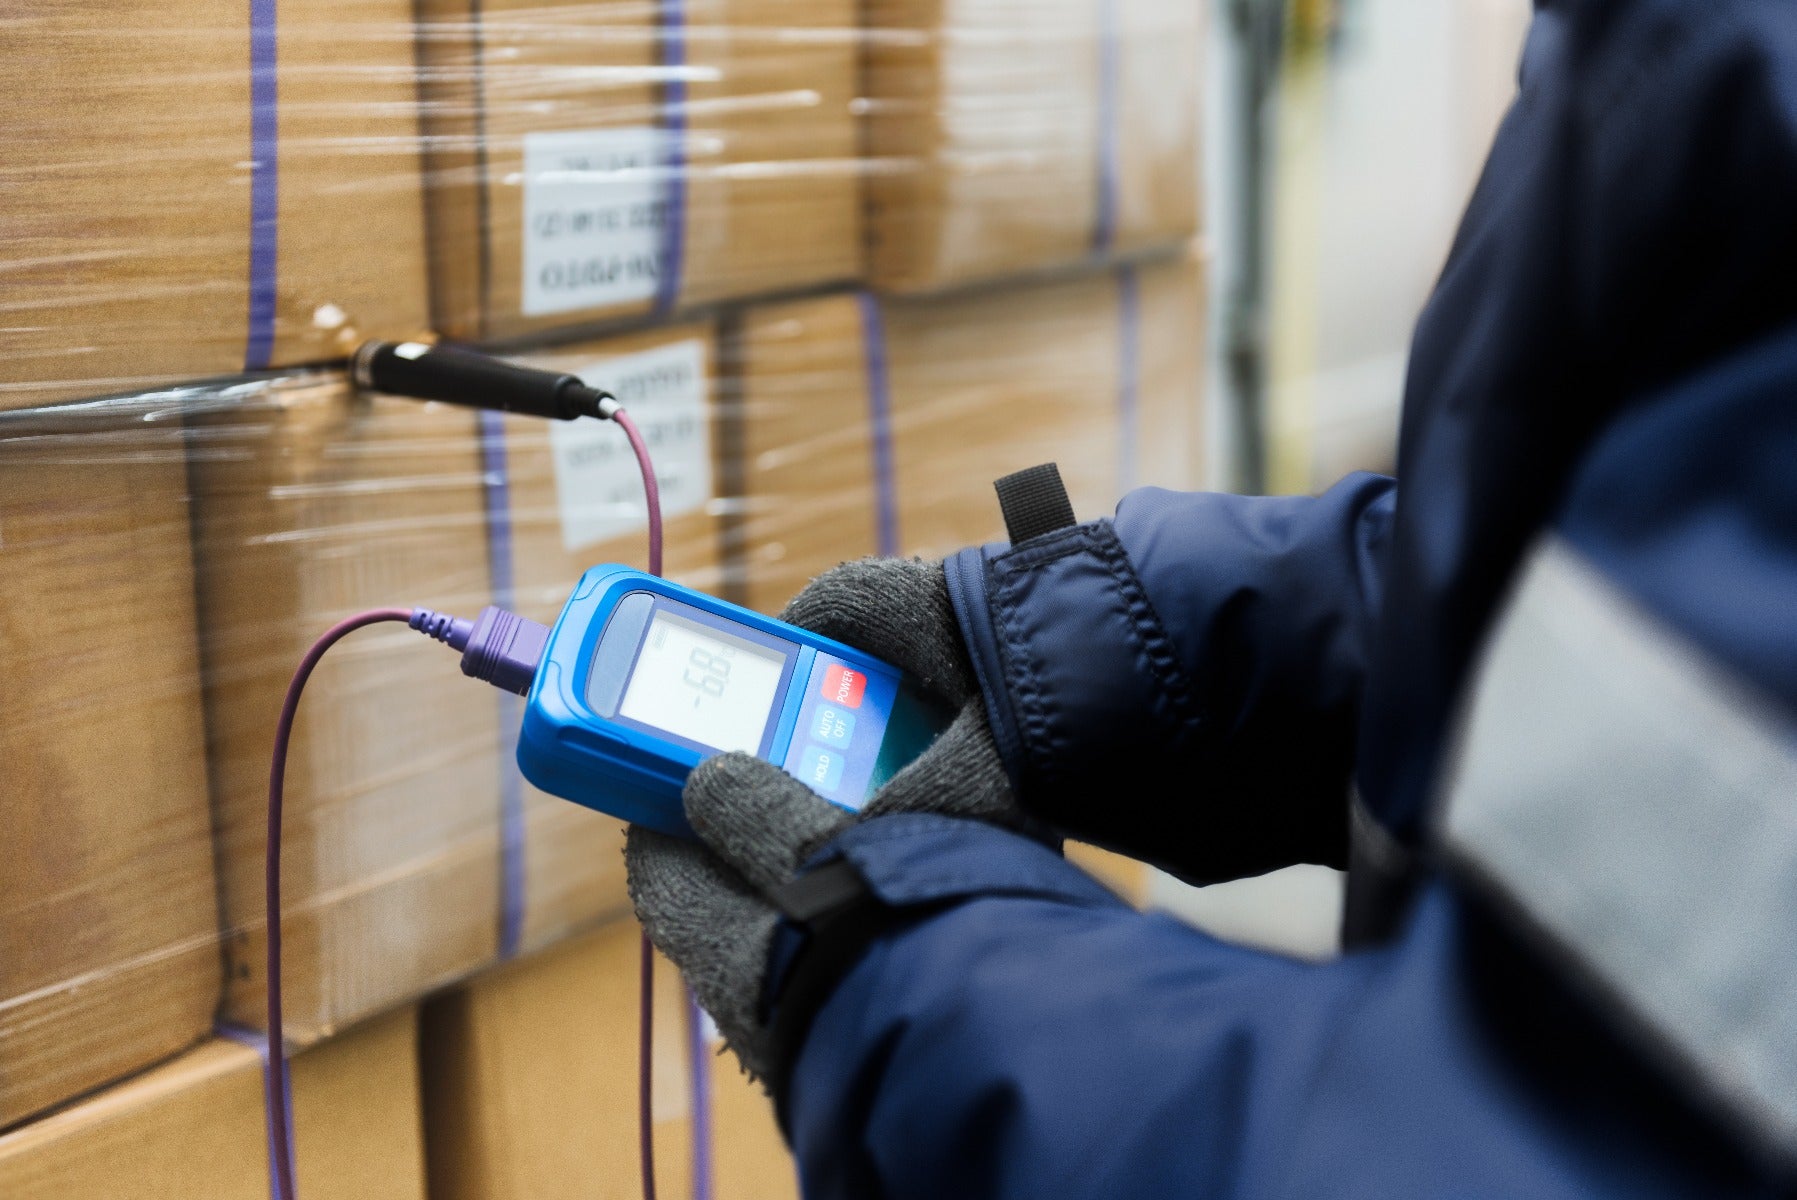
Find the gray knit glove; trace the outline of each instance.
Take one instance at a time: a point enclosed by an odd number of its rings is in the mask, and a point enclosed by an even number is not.
[[[654,944],[675,963],[747,1072],[765,1081],[786,1064],[773,1063],[761,1004],[770,948],[780,914],[770,899],[809,856],[854,822],[896,812],[931,812],[1026,828],[995,748],[970,662],[951,606],[942,564],[900,559],[868,559],[839,566],[817,578],[788,605],[782,619],[866,651],[906,671],[927,693],[958,711],[950,725],[925,752],[895,775],[856,816],[830,804],[776,766],[740,752],[711,758],[691,772],[684,794],[685,814],[703,842],[691,842],[631,827],[625,853],[635,912]]]

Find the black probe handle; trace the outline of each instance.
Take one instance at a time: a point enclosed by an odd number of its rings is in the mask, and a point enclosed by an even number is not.
[[[388,394],[558,420],[571,420],[584,415],[595,415],[604,395],[572,375],[525,367],[480,353],[417,342],[396,343],[371,341],[363,344],[356,353],[353,369],[358,386]]]

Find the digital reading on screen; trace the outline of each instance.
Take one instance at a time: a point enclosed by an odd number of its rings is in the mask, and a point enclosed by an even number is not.
[[[774,710],[787,655],[663,609],[653,616],[620,706],[619,715],[721,751],[758,752]]]

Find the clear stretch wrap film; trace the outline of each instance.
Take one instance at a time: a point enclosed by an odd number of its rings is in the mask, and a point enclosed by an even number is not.
[[[1141,0],[556,0],[244,0],[236,5],[48,0],[0,16],[0,407],[20,408],[346,356],[361,339],[436,333],[474,342],[652,319],[730,301],[868,281],[878,290],[931,290],[1171,249],[1196,233],[1198,5]]]
[[[581,376],[614,393],[643,427],[659,471],[667,520],[666,571],[677,581],[772,612],[820,569],[879,552],[936,555],[1003,535],[992,478],[1043,461],[1058,461],[1081,518],[1106,514],[1124,489],[1149,483],[1192,487],[1199,459],[1202,263],[1195,239],[1197,23],[1142,0],[666,0],[522,5],[505,0],[252,0],[239,6],[54,1],[0,16],[0,1193],[23,1200],[82,1195],[66,1139],[96,1138],[95,1147],[190,1137],[204,1122],[147,1112],[122,1144],[89,1132],[86,1114],[154,1106],[184,1088],[224,1088],[254,1052],[228,1042],[263,1019],[265,782],[281,693],[302,651],[326,626],[369,606],[425,606],[471,617],[489,602],[546,623],[556,616],[580,572],[601,561],[643,562],[640,477],[619,430],[591,420],[561,425],[357,392],[344,360],[367,337],[459,340]],[[288,1040],[300,1061],[513,961],[627,917],[619,823],[524,784],[512,760],[520,701],[462,678],[454,657],[397,625],[355,633],[322,661],[302,704],[287,773],[283,912]],[[448,1063],[458,1030],[491,1027],[504,987],[426,1026]],[[719,1083],[719,1142],[774,1138],[771,1123],[733,1132],[733,1113],[766,1114]],[[311,1136],[352,1136],[296,1095],[302,1196]],[[146,1175],[146,1194],[239,1195],[234,1185]],[[630,1005],[593,1011],[607,1044],[635,1020]],[[459,1088],[492,1076],[470,1066],[424,1073]],[[608,1195],[590,1177],[554,1181],[547,1194]]]

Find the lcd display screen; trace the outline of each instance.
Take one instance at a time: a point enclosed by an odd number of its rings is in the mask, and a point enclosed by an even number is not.
[[[619,715],[720,751],[758,752],[776,704],[787,655],[774,648],[737,637],[665,609],[657,610],[650,624],[619,708]]]

